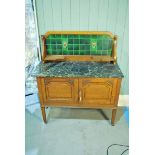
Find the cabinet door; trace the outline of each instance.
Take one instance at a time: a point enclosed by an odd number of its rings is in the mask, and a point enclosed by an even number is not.
[[[87,78],[83,79],[79,79],[79,100],[80,106],[93,107],[113,107],[118,103],[116,103],[117,97],[119,93],[118,91],[119,89],[117,83],[118,85],[118,79],[114,78]]]
[[[64,106],[69,105],[69,106],[73,105],[77,105],[78,103],[78,79],[66,78],[44,78],[44,93],[45,104],[49,105]]]

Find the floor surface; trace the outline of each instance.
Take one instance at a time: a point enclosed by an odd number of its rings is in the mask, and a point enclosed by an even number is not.
[[[111,126],[110,120],[111,116],[111,110],[74,109],[68,108],[50,108],[46,109],[47,113],[47,119],[48,123],[44,124],[42,120],[39,104],[26,105],[25,118],[25,149],[26,155],[107,155],[107,148],[112,144],[121,144],[128,145],[129,134],[128,128],[128,124],[123,113],[123,107],[118,109],[116,117],[116,122],[115,126]],[[116,146],[112,146],[109,150],[109,155],[120,155],[127,147]],[[127,155],[130,153],[127,151],[122,155]]]

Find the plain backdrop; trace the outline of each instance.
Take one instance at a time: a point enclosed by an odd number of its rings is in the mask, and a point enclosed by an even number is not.
[[[155,130],[154,119],[154,111],[155,105],[154,96],[155,77],[154,72],[155,63],[154,65],[155,57],[154,47],[155,33],[155,8],[154,10],[155,0],[130,0],[129,5],[129,32],[130,44],[129,48],[130,52],[129,59],[129,86],[130,118],[130,139],[129,137],[130,145],[130,155],[138,155],[155,154],[154,145]],[[0,154],[4,155],[8,155],[12,154],[19,155],[25,154],[25,118],[24,107],[25,103],[24,98],[24,76],[24,56],[25,44],[24,29],[25,23],[24,19],[25,15],[24,8],[24,1],[18,0],[12,1],[1,1],[0,10],[0,17],[1,21],[0,28],[0,52],[1,56],[0,65],[0,70],[1,74],[0,79],[0,121],[1,125],[0,130],[0,141],[1,143]]]

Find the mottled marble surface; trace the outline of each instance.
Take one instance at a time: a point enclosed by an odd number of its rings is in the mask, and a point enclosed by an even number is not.
[[[117,63],[116,65],[115,65],[107,63],[93,62],[57,62],[43,63],[41,62],[32,73],[32,76],[39,77],[96,77],[100,78],[113,77],[121,78],[124,77]]]

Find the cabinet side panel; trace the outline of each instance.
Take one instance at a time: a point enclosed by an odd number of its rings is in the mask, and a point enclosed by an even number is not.
[[[123,80],[118,78],[117,81],[117,86],[115,98],[115,101],[114,102],[116,107],[118,105],[118,101],[120,92],[121,82]]]
[[[43,93],[44,95],[42,87],[43,79],[39,77],[37,77],[37,78],[38,92],[40,101],[40,105],[43,106],[44,104],[45,99],[44,98]]]
[[[42,106],[44,102],[42,94],[41,85],[41,78],[37,77],[37,79],[38,91],[40,102],[41,107]]]

